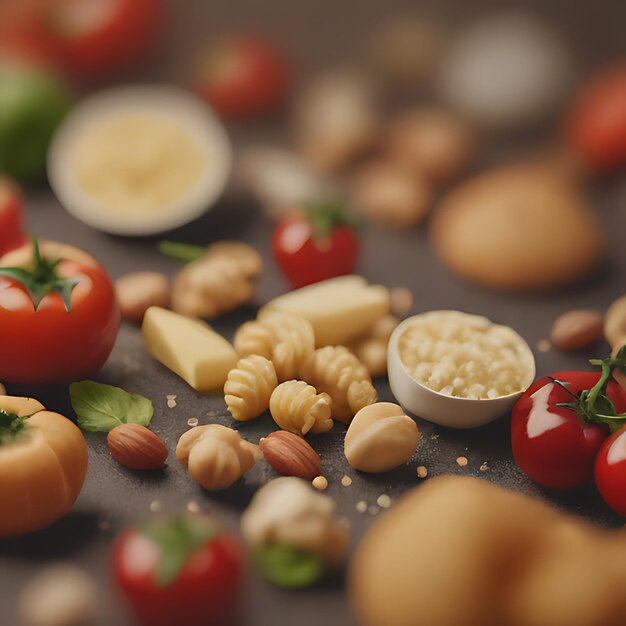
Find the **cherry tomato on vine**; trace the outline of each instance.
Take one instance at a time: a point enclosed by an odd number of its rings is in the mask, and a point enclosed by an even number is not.
[[[626,412],[626,393],[611,377],[612,370],[616,365],[616,359],[607,359],[603,361],[591,360],[593,365],[602,365],[602,373],[569,371],[541,377],[524,393],[513,408],[511,420],[511,438],[513,454],[520,468],[534,481],[545,487],[559,489],[574,488],[592,480],[596,455],[611,429],[622,422],[619,414]]]
[[[249,118],[265,114],[277,107],[284,100],[289,82],[289,72],[284,54],[270,42],[260,38],[242,35],[224,39],[218,42],[209,50],[196,81],[198,91],[215,109],[220,116],[229,119]]]
[[[569,142],[593,168],[601,170],[609,170],[626,163],[626,62],[604,71],[584,88],[575,103],[568,120],[566,131]]]
[[[622,516],[626,516],[626,426],[605,439],[597,455],[594,472],[596,485],[603,498],[610,507]]]
[[[18,186],[8,179],[0,177],[0,256],[14,249],[23,245],[27,240],[22,228],[22,197]]]
[[[0,259],[0,344],[2,351],[0,362],[0,380],[22,384],[47,384],[64,383],[92,376],[101,368],[112,350],[120,324],[120,312],[112,282],[105,270],[90,256],[75,248],[52,242],[43,242],[40,251],[37,243],[16,249]]]
[[[128,529],[116,540],[112,555],[112,566],[117,583],[124,593],[142,626],[226,626],[233,623],[242,577],[242,551],[232,535],[219,529],[208,517],[197,515],[186,515],[172,521],[156,521],[139,528]]]
[[[359,240],[355,231],[339,207],[335,204],[311,205],[306,212],[288,217],[279,222],[273,234],[273,253],[277,263],[294,288],[298,288],[327,279],[351,273],[356,263],[359,251]]]

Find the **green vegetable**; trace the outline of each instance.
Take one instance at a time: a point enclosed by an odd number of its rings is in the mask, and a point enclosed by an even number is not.
[[[26,428],[25,422],[26,418],[17,416],[2,409],[0,409],[0,446],[7,441],[13,439],[23,432]]]
[[[117,387],[92,381],[82,381],[70,385],[70,393],[72,406],[77,415],[77,424],[82,430],[92,432],[108,432],[124,423],[135,423],[148,427],[153,415],[153,406],[151,401],[145,397],[129,393]]]
[[[206,247],[201,246],[169,241],[161,241],[158,245],[159,251],[163,254],[170,257],[187,263],[201,258],[206,253]]]
[[[150,539],[160,548],[161,554],[160,560],[156,570],[155,579],[158,585],[166,586],[174,582],[190,556],[199,548],[214,538],[218,532],[214,524],[207,519],[200,516],[184,515],[173,521],[156,521],[149,524],[140,529],[140,534]]]
[[[38,182],[45,179],[47,151],[50,140],[55,129],[70,107],[71,99],[69,93],[53,73],[40,69],[22,68],[0,69],[0,170],[23,182]]]
[[[261,572],[266,579],[277,586],[285,588],[301,588],[310,586],[317,582],[325,573],[326,565],[322,558],[300,549],[272,544],[261,547],[255,554],[257,564]]]

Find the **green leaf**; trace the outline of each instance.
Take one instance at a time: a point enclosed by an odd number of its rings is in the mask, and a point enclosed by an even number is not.
[[[326,567],[323,559],[303,550],[282,545],[269,544],[258,549],[255,555],[257,564],[261,572],[266,579],[277,586],[285,588],[302,588],[310,586],[317,582],[324,574]]]
[[[145,397],[129,393],[117,387],[92,381],[84,381],[70,384],[70,394],[72,406],[78,417],[77,423],[82,430],[92,432],[107,432],[124,423],[135,423],[148,427],[153,415],[153,406],[151,401]]]
[[[140,529],[140,533],[148,538],[160,548],[161,554],[155,575],[155,582],[160,586],[167,586],[175,581],[187,561],[196,550],[216,537],[218,530],[214,524],[207,518],[199,515],[184,515],[173,521],[154,521]]]
[[[158,248],[161,253],[172,258],[185,262],[189,262],[194,261],[202,257],[206,251],[206,247],[201,246],[169,241],[162,241],[158,243]]]

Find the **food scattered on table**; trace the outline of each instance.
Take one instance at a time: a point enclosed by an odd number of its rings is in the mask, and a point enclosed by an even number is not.
[[[234,535],[223,529],[212,519],[206,516],[184,513],[178,517],[157,519],[136,527],[128,528],[120,534],[112,548],[111,565],[117,586],[123,593],[141,626],[160,624],[178,624],[182,626],[196,626],[203,623],[228,624],[237,616],[244,569],[243,551]]]
[[[112,457],[119,463],[128,469],[137,470],[158,470],[164,466],[169,453],[162,440],[153,432],[146,427],[139,424],[127,423],[116,427],[109,432],[107,438],[107,444]]]
[[[349,573],[349,595],[359,624],[366,626],[430,626],[434,624],[452,624],[459,626],[489,622],[496,614],[499,624],[553,623],[586,626],[619,622],[626,606],[623,596],[612,592],[626,573],[626,567],[619,556],[624,542],[623,531],[610,531],[563,513],[535,499],[474,478],[446,476],[432,479],[398,499],[391,509],[374,522],[357,548]],[[502,563],[506,563],[507,581],[502,578]]]
[[[346,522],[335,517],[336,504],[331,498],[314,490],[306,481],[295,477],[283,477],[269,481],[256,493],[241,519],[241,529],[246,543],[253,552],[257,565],[264,576],[271,582],[281,587],[291,588],[306,587],[318,581],[328,568],[337,567],[343,562],[350,544],[350,532]]]
[[[379,402],[365,407],[356,413],[346,432],[344,448],[346,457],[351,466],[364,472],[377,473],[389,471],[407,462],[415,452],[420,439],[419,430],[414,420],[404,414],[401,407],[393,403]]]
[[[47,410],[36,399],[5,396],[0,396],[0,466],[2,477],[0,484],[0,503],[3,513],[0,517],[0,538],[20,536],[45,528],[70,512],[82,488],[87,470],[88,455],[86,443],[80,430],[68,419],[62,415]]]
[[[446,266],[461,277],[493,289],[508,291],[521,291],[554,289],[577,282],[589,276],[597,266],[604,252],[605,237],[598,218],[572,183],[552,169],[530,164],[507,166],[490,170],[461,184],[444,198],[434,213],[430,233],[437,253]]]
[[[312,486],[316,489],[320,491],[325,491],[328,487],[328,481],[326,477],[322,476],[316,476],[318,477],[314,478],[312,482]]]
[[[69,563],[59,563],[44,567],[29,581],[21,591],[18,598],[18,614],[20,626],[49,626],[56,624],[67,626],[92,626],[96,624],[102,606],[95,581],[84,570]]]
[[[258,416],[269,408],[270,398],[274,390],[278,385],[278,381],[273,363],[264,357],[259,355],[253,354],[238,361],[236,367],[229,372],[224,388],[224,398],[229,411],[236,421],[247,421]]]
[[[211,424],[193,428],[182,435],[176,447],[176,456],[178,460],[188,471],[192,479],[209,491],[224,489],[230,486],[244,474],[252,468],[263,456],[259,447],[243,439],[237,431],[218,424]]]
[[[602,337],[604,326],[604,316],[600,311],[586,310],[573,310],[562,314],[555,320],[550,333],[550,342],[557,348],[564,351],[577,350],[588,347]]]
[[[609,307],[606,312],[604,320],[604,335],[607,341],[612,348],[618,348],[626,344],[626,294],[616,299]]]
[[[325,478],[321,475],[321,460],[319,455],[304,438],[293,433],[284,430],[280,430],[271,433],[258,442],[265,458],[272,467],[279,473],[286,476],[294,476],[311,481],[318,489]]]
[[[237,362],[237,355],[233,347],[222,337],[202,321],[186,317],[159,307],[150,307],[145,313],[142,326],[142,333],[147,349],[153,357],[184,379],[190,386],[199,391],[208,391],[222,388],[227,379],[228,374]]]

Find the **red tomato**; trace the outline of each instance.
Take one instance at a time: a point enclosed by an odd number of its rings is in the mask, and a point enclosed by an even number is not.
[[[112,282],[104,269],[90,255],[69,246],[47,242],[41,245],[42,260],[31,273],[18,268],[19,276],[29,285],[30,289],[14,277],[16,272],[7,272],[7,267],[20,268],[32,266],[33,253],[30,244],[14,251],[0,259],[0,344],[3,348],[0,363],[0,380],[23,384],[48,384],[63,383],[92,376],[101,368],[108,357],[114,344],[120,324],[120,312]],[[40,300],[36,310],[33,303]],[[66,310],[66,300],[70,310]]]
[[[284,100],[289,80],[289,74],[284,55],[268,41],[249,36],[240,36],[226,39],[213,46],[209,53],[197,79],[198,91],[215,109],[223,118],[248,118],[262,115],[274,109]]]
[[[21,194],[17,186],[7,178],[0,178],[0,256],[26,243],[26,238],[22,228],[22,199]]]
[[[276,227],[273,237],[273,253],[277,263],[294,288],[298,288],[327,279],[351,273],[355,266],[359,250],[359,240],[353,228],[346,223],[340,212],[333,206],[314,207],[306,214],[295,215],[282,220]]]
[[[567,135],[570,143],[592,167],[602,170],[610,170],[626,162],[626,62],[605,71],[585,87],[574,105],[567,124]]]
[[[595,465],[595,482],[600,493],[609,506],[622,516],[626,516],[626,426],[605,439],[598,453]]]
[[[115,578],[127,598],[142,626],[225,626],[234,620],[242,575],[242,554],[239,545],[233,536],[216,528],[210,519],[203,516],[187,516],[171,522],[155,522],[143,528],[126,530],[117,540],[113,548],[112,563]]]
[[[570,403],[573,399],[569,392],[546,376],[535,382],[520,398],[513,409],[511,420],[511,438],[513,454],[520,468],[533,480],[545,487],[559,489],[572,488],[591,481],[596,454],[609,433],[609,427],[602,423],[593,423],[571,408],[557,406],[558,403]],[[600,374],[592,372],[560,372],[552,375],[552,378],[569,383],[568,390],[575,395],[592,388],[600,380]],[[626,392],[612,379],[607,385],[606,393],[619,413],[626,411]]]
[[[162,0],[47,0],[39,29],[63,67],[78,78],[91,80],[111,75],[139,61],[155,41],[162,22],[164,9]]]

